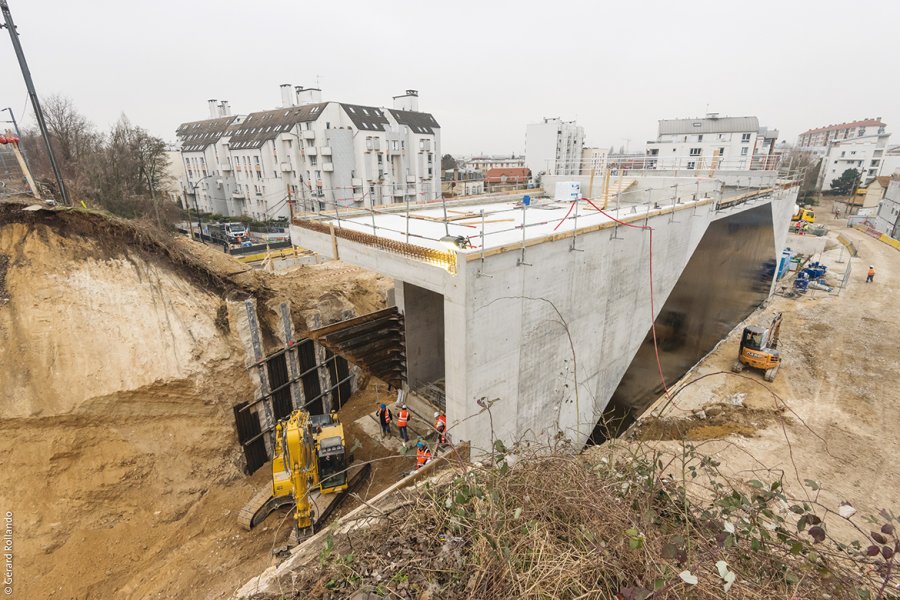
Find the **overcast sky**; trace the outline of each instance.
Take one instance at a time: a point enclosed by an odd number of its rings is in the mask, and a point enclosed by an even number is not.
[[[791,142],[806,128],[867,117],[882,117],[891,131],[900,129],[900,37],[895,32],[900,9],[898,1],[664,1],[586,2],[424,1],[178,0],[9,0],[39,94],[68,95],[95,124],[105,129],[124,112],[135,123],[170,141],[179,122],[205,118],[207,98],[228,99],[236,113],[278,107],[280,83],[310,86],[319,82],[324,99],[391,107],[391,97],[410,87],[420,91],[420,109],[433,113],[442,127],[443,151],[456,154],[523,152],[525,125],[550,115],[576,120],[585,127],[587,145],[640,148],[656,135],[657,119],[698,116],[710,110],[731,116],[754,115]],[[0,40],[0,106],[11,106],[21,117],[28,97],[5,29]]]

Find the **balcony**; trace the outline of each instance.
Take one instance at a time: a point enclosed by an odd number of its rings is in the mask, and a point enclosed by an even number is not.
[[[306,140],[314,140],[315,138],[315,131],[311,130],[305,130],[301,132],[301,137]]]
[[[363,184],[363,180],[360,178],[352,178],[351,181],[351,185],[356,187],[364,185]]]
[[[411,175],[408,175],[406,178],[406,182],[409,183],[415,183],[416,181],[416,177]]]
[[[244,192],[240,190],[237,190],[232,193],[232,198],[238,200],[242,200],[246,199],[246,197]]]
[[[333,163],[329,162],[323,164],[323,171],[328,172],[333,172],[334,168]]]
[[[218,167],[219,171],[224,172],[228,172],[232,171],[232,167],[231,164],[227,163],[219,163]]]
[[[282,172],[289,172],[293,171],[293,168],[290,162],[281,162],[280,164],[280,168]]]
[[[317,148],[313,146],[314,147],[308,147],[304,148],[304,151],[307,156],[316,156],[318,153]]]
[[[329,146],[323,146],[320,151],[321,156],[331,156],[332,154],[332,148]]]

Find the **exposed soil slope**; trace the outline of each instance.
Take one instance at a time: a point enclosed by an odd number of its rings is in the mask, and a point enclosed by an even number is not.
[[[310,267],[282,275],[254,272],[213,250],[101,215],[79,211],[22,212],[19,206],[0,205],[0,446],[7,485],[0,487],[0,511],[13,513],[15,530],[15,598],[154,598],[223,597],[271,562],[271,547],[289,532],[274,518],[267,528],[244,533],[236,524],[235,513],[270,476],[263,468],[250,479],[243,475],[230,406],[254,394],[245,366],[246,354],[229,324],[227,301],[256,296],[267,343],[277,344],[275,305],[290,299],[295,323],[301,329],[320,304],[326,309],[317,316],[324,323],[383,304],[386,283],[360,271],[342,272],[335,266]]]

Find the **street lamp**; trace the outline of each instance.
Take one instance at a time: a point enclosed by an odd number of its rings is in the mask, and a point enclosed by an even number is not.
[[[197,189],[200,183],[205,180],[215,176],[214,173],[200,178],[195,184],[190,184],[192,189],[192,194],[194,198],[194,202],[198,215],[198,226],[201,243],[203,240],[202,227],[202,223],[200,215],[199,206],[197,202]],[[188,214],[189,228],[192,240],[193,238],[193,229],[190,211],[190,203],[186,202]]]
[[[12,109],[8,107],[0,109],[0,112],[4,111],[8,111],[10,116],[10,121],[1,121],[7,123],[12,123],[16,132],[17,137],[21,140],[24,139],[20,131],[17,123]],[[30,165],[25,151],[24,144],[20,144],[20,149],[27,166],[31,171],[31,165]]]

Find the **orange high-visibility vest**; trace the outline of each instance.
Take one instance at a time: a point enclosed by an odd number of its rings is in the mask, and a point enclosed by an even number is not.
[[[875,272],[875,268],[871,268],[867,271],[867,275],[870,276],[874,276]]]
[[[435,429],[442,432],[446,429],[446,416],[442,414],[437,417],[435,424]]]
[[[417,469],[424,465],[431,460],[431,454],[427,447],[423,448],[417,448]]]
[[[401,409],[398,413],[398,417],[397,424],[398,427],[406,427],[409,419],[409,411],[405,409]]]

